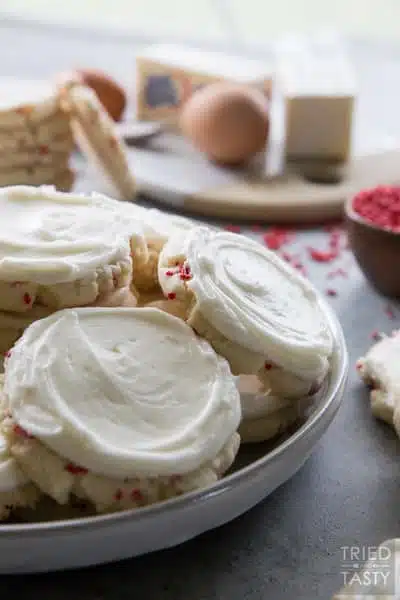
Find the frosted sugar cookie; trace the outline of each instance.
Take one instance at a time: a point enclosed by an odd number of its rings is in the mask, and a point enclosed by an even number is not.
[[[371,408],[373,415],[382,420],[395,427],[398,435],[400,436],[400,371],[399,367],[400,361],[400,332],[396,331],[390,337],[386,336],[372,346],[365,356],[361,358],[357,361],[357,369],[362,380],[372,388],[370,394]]]
[[[44,492],[61,504],[67,503],[73,494],[91,501],[99,511],[141,506],[214,483],[229,467],[237,452],[240,438],[236,432],[241,415],[239,394],[227,361],[216,354],[208,343],[200,338],[182,321],[154,308],[80,308],[60,311],[31,325],[16,344],[5,362],[4,389],[5,406],[11,416],[2,425],[13,456],[27,476]]]
[[[285,369],[279,367],[270,362],[266,361],[258,373],[259,378],[262,383],[264,391],[276,396],[289,399],[296,399],[314,395],[322,385],[325,374],[323,371],[320,377],[314,379],[305,379],[298,376]]]
[[[0,209],[2,217],[0,223],[0,310],[16,313],[27,313],[37,306],[49,308],[55,310],[65,307],[88,305],[108,296],[121,288],[128,288],[131,283],[132,262],[130,246],[134,248],[137,256],[145,255],[147,251],[140,224],[130,223],[129,234],[125,230],[123,217],[116,208],[116,203],[102,201],[102,197],[60,193],[49,187],[39,187],[18,186],[0,189]]]
[[[10,453],[6,438],[0,433],[0,521],[7,519],[15,509],[23,507],[34,507],[40,496],[39,490],[29,480],[24,474]]]
[[[295,398],[280,397],[272,394],[271,390],[263,390],[261,382],[254,376],[241,376],[238,385],[241,396],[242,420],[239,429],[242,443],[248,443],[268,441],[285,432],[305,415],[311,403],[311,397]]]
[[[127,223],[131,219],[142,223],[144,233],[148,249],[148,259],[145,264],[133,263],[133,277],[136,289],[143,293],[153,292],[160,289],[158,279],[158,261],[161,250],[170,236],[183,231],[187,231],[194,226],[194,222],[181,216],[163,212],[157,209],[148,209],[132,203],[123,203],[119,209],[126,215]]]
[[[227,358],[235,374],[255,373],[264,369],[265,361],[271,362],[302,379],[312,381],[326,374],[333,345],[331,330],[322,312],[316,291],[310,284],[289,265],[263,246],[243,236],[227,232],[217,232],[201,227],[196,227],[187,232],[172,236],[161,251],[158,272],[160,284],[165,296],[172,300],[179,299],[188,305],[186,320],[199,334],[207,339],[218,353]]]

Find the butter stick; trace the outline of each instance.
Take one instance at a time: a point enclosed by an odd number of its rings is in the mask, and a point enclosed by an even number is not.
[[[276,47],[277,81],[285,105],[286,139],[286,158],[292,160],[303,160],[341,162],[347,161],[350,153],[354,102],[355,98],[355,83],[352,68],[343,46],[335,36],[304,38],[300,36],[283,39]]]

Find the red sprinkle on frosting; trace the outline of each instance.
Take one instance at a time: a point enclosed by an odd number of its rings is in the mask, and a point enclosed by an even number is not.
[[[132,490],[131,495],[132,500],[138,501],[139,502],[143,501],[143,495],[140,489],[136,488]]]
[[[186,264],[181,265],[179,271],[179,275],[181,280],[186,281],[190,280],[192,277],[191,270],[189,265],[185,263]]]
[[[116,501],[120,501],[123,497],[123,491],[120,489],[119,488],[116,492],[114,497]]]
[[[88,471],[86,468],[76,465],[73,463],[69,463],[65,466],[65,470],[74,475],[84,475],[88,473]]]
[[[167,298],[170,300],[172,300],[176,299],[176,293],[172,292],[171,292],[167,294]]]
[[[166,271],[165,275],[168,277],[172,277],[175,273],[173,272],[175,271],[170,270]]]
[[[16,424],[13,426],[13,430],[15,434],[23,438],[30,439],[34,437],[30,434],[23,428],[20,425]]]
[[[326,290],[326,294],[329,296],[334,297],[338,295],[336,290],[332,289],[333,288],[329,288]]]
[[[30,295],[31,294],[25,293],[23,297],[23,300],[24,304],[29,305],[32,303],[32,299]]]

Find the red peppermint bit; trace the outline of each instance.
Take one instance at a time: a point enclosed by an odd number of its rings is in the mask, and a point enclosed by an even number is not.
[[[359,192],[354,198],[352,204],[353,210],[364,219],[377,226],[384,229],[396,232],[400,232],[400,186],[377,186],[377,187]]]
[[[25,293],[23,297],[23,300],[24,304],[29,305],[32,303],[32,299],[30,295],[31,294]]]
[[[265,362],[264,365],[264,369],[267,370],[271,370],[273,368],[273,364],[269,362]]]
[[[229,224],[225,226],[225,230],[234,233],[241,233],[241,229],[240,226],[232,224]]]
[[[385,314],[389,317],[387,318],[394,320],[396,316],[394,310],[391,306],[390,304],[389,304],[385,306]]]
[[[40,155],[45,155],[49,154],[49,149],[48,145],[43,144],[45,145],[40,145],[38,149]]]
[[[284,245],[292,241],[293,235],[291,235],[290,231],[286,229],[276,228],[272,228],[263,235],[263,239],[266,246],[271,250],[278,250]]]
[[[123,497],[123,491],[120,489],[118,489],[115,494],[114,497],[117,502],[121,500]]]
[[[338,295],[336,290],[332,289],[333,288],[329,288],[326,290],[326,294],[331,297],[334,297]]]
[[[85,468],[75,464],[71,462],[66,465],[65,468],[66,471],[74,475],[84,475],[88,473],[88,470]]]
[[[15,434],[23,438],[30,439],[34,437],[30,434],[23,428],[20,425],[16,424],[13,426],[13,430]]]
[[[313,261],[318,262],[324,263],[333,261],[337,258],[339,253],[335,250],[323,251],[316,249],[312,247],[307,248],[310,257]]]
[[[192,278],[190,266],[188,264],[185,264],[181,265],[179,272],[180,279],[184,281],[187,281],[191,279]]]
[[[11,351],[9,350],[4,352],[4,356],[5,358],[9,358],[11,355]]]
[[[357,362],[356,365],[356,370],[358,371],[362,369],[362,364],[361,362]]]
[[[175,271],[170,270],[166,271],[165,275],[168,277],[172,277],[175,273],[173,272]]]
[[[347,279],[348,273],[343,268],[339,268],[331,271],[327,274],[327,278],[331,279],[337,277],[335,276],[339,276],[346,277]]]
[[[370,336],[373,340],[378,341],[380,341],[382,337],[379,331],[375,330],[371,332]]]
[[[176,293],[172,292],[171,292],[167,294],[167,298],[170,300],[172,300],[176,299]]]
[[[140,489],[136,488],[132,490],[131,495],[132,500],[139,502],[143,501],[143,495]]]

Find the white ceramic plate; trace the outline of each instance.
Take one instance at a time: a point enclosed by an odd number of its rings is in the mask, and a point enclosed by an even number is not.
[[[340,405],[344,390],[348,367],[347,353],[342,330],[330,308],[321,300],[322,307],[330,321],[336,341],[331,374],[323,393],[305,422],[291,435],[272,448],[262,444],[242,446],[234,471],[219,482],[206,490],[192,493],[146,508],[102,516],[88,517],[34,523],[0,524],[0,573],[26,573],[80,567],[119,560],[177,545],[202,533],[232,520],[258,503],[294,474],[304,463],[333,419]]]

